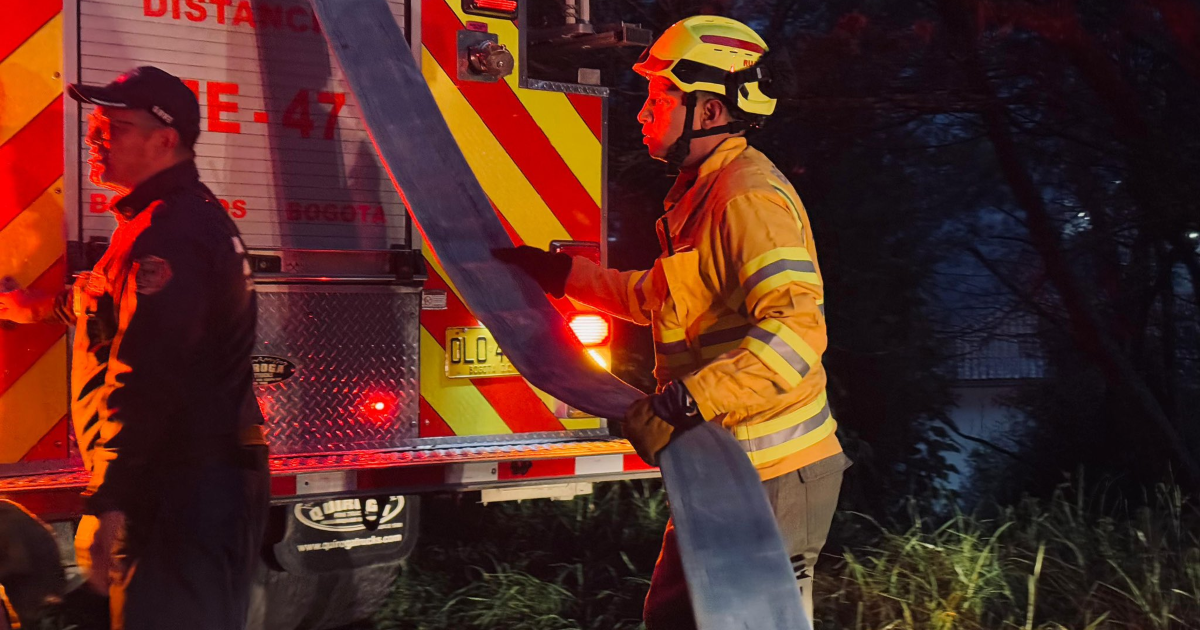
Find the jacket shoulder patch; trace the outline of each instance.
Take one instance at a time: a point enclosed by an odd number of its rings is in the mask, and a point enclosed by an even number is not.
[[[150,255],[142,257],[137,260],[138,267],[135,280],[137,293],[148,295],[153,295],[159,292],[168,285],[173,276],[172,270],[168,261],[159,257]]]

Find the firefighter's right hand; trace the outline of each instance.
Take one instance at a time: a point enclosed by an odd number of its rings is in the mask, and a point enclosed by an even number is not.
[[[681,381],[677,380],[668,384],[659,392],[636,401],[629,407],[620,425],[622,437],[626,437],[646,464],[656,466],[659,452],[667,445],[675,432],[686,431],[705,422],[693,398]]]
[[[515,248],[502,248],[491,251],[496,258],[505,263],[518,267],[537,282],[543,291],[558,299],[564,296],[566,283],[572,267],[572,260],[569,255],[561,253],[553,253],[530,246],[523,245]]]
[[[0,320],[5,320],[17,323],[27,324],[41,321],[53,305],[53,299],[43,295],[27,291],[19,290],[0,294]]]
[[[649,465],[656,466],[659,453],[670,441],[674,428],[654,412],[652,397],[648,396],[634,402],[628,409],[621,423],[621,433],[631,444],[641,459]]]

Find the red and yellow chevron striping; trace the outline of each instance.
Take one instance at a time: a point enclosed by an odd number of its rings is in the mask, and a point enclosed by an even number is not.
[[[3,283],[52,293],[62,288],[65,276],[65,245],[63,197],[64,114],[62,101],[63,43],[61,0],[44,0],[23,4],[7,17],[5,27],[0,33],[0,279]],[[0,436],[0,464],[46,459],[66,459],[68,439],[67,343],[63,326],[40,324],[0,327]]]
[[[567,97],[598,141],[603,144],[604,103],[599,97],[576,94],[566,94]]]
[[[546,247],[553,240],[599,241],[602,233],[603,100],[599,97],[521,89],[516,74],[496,84],[457,80],[457,35],[467,20],[485,23],[515,55],[519,49],[516,30],[511,21],[465,16],[455,0],[425,0],[422,5],[423,73],[458,143],[514,242]],[[478,325],[440,269],[427,243],[424,250],[431,272],[426,288],[447,290],[448,309],[422,312],[421,437],[480,435],[556,431],[580,427],[578,422],[559,420],[551,410],[549,401],[521,378],[447,379],[443,370],[446,327]],[[567,310],[571,305],[565,300],[557,306]]]
[[[582,182],[599,178],[599,160],[595,162],[596,173],[574,171],[555,147],[575,139],[552,140],[557,135],[569,135],[571,122],[583,127],[582,119],[565,94],[550,93],[556,110],[553,120],[540,125],[518,96],[522,92],[533,92],[519,88],[514,91],[507,83],[496,84],[454,80],[454,85],[505,150],[513,162],[543,198],[548,206],[570,235],[578,240],[590,233],[600,234],[599,199],[593,199]],[[464,27],[444,0],[425,2],[426,11],[424,17],[428,24],[423,43],[448,78],[456,76],[457,60],[456,33]],[[600,144],[585,127],[587,146],[573,148],[577,153],[591,148],[600,153]],[[495,203],[506,216],[527,211],[521,208],[507,208],[499,199]],[[531,243],[543,247],[545,243]]]

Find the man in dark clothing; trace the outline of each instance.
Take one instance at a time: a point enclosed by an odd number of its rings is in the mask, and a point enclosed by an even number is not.
[[[255,339],[256,303],[245,249],[237,229],[211,191],[199,179],[192,150],[199,134],[200,112],[195,95],[179,79],[154,67],[142,67],[124,74],[106,86],[71,85],[68,92],[75,100],[96,105],[87,134],[92,181],[119,193],[112,208],[119,222],[106,253],[90,272],[79,275],[73,288],[51,298],[16,292],[0,295],[0,318],[21,322],[55,319],[76,326],[72,365],[72,417],[84,460],[92,473],[76,543],[77,557],[91,587],[110,596],[113,628],[242,629],[269,497],[269,483],[261,415],[254,396],[250,358]]]

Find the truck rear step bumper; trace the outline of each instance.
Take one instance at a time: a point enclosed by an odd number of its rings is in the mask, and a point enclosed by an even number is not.
[[[332,496],[403,494],[438,491],[459,491],[509,487],[555,480],[599,481],[658,476],[658,470],[643,463],[625,440],[607,440],[493,445],[384,451],[364,451],[308,456],[277,456],[271,458],[273,502],[282,503]],[[81,504],[79,493],[87,484],[90,475],[83,469],[51,473],[0,478],[0,498],[13,499],[48,521],[79,515]]]

